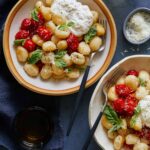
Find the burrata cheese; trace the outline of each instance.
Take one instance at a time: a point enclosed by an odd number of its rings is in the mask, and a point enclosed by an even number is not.
[[[72,27],[70,27],[70,29],[75,35],[80,36],[84,35],[85,34],[89,31],[90,28],[93,23],[93,17],[92,13],[87,5],[84,5],[79,2],[78,2],[75,0],[55,0],[52,5],[51,7],[51,11],[55,14],[59,15],[66,18],[68,22],[73,22],[76,24]]]
[[[142,100],[139,102],[139,105],[141,109],[141,114],[140,114],[142,121],[143,125],[144,125],[150,128],[150,95],[147,96]]]

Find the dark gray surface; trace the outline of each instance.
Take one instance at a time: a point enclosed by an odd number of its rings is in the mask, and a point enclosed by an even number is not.
[[[126,17],[134,8],[141,7],[149,7],[150,9],[150,0],[104,0],[104,1],[112,13],[114,17],[117,26],[118,36],[118,43],[115,56],[114,57],[111,66],[120,60],[127,56],[137,54],[150,54],[150,48],[149,50],[150,45],[150,41],[144,44],[139,46],[135,46],[128,43],[125,39],[122,32],[123,23]],[[84,142],[89,131],[88,118],[88,110],[89,102],[96,84],[86,90],[84,96],[82,104],[79,111],[71,133],[70,136],[65,138],[65,145],[64,150],[81,150],[81,148]],[[61,120],[63,124],[65,132],[66,132],[70,116],[73,109],[76,96],[76,94],[73,94],[73,95],[61,97],[59,98],[61,102]],[[93,140],[89,148],[89,150],[98,150],[100,149],[97,145],[94,140]]]

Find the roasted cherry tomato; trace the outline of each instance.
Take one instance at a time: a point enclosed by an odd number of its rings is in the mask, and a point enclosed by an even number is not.
[[[127,73],[127,75],[133,75],[138,77],[139,74],[140,73],[135,70],[129,70]]]
[[[52,32],[47,29],[45,28],[47,27],[41,26],[39,28],[38,26],[37,33],[44,41],[46,41],[50,40],[52,36]]]
[[[24,30],[31,30],[32,26],[32,22],[31,19],[27,18],[23,20],[21,25],[21,29]]]
[[[34,51],[36,49],[36,45],[31,39],[27,39],[24,44],[25,45],[23,45],[25,49],[26,49],[30,52]]]
[[[17,34],[16,32],[15,38],[16,40],[19,39],[24,39],[28,38],[29,34],[29,31],[24,30],[20,30]]]
[[[78,52],[77,51],[79,44],[78,38],[79,37],[75,36],[72,32],[67,39],[68,49],[68,53],[70,54],[74,52]]]
[[[114,109],[118,114],[123,115],[124,114],[125,102],[125,100],[121,98],[117,99],[113,102],[113,104]]]
[[[120,97],[127,97],[131,92],[132,94],[132,91],[129,87],[124,84],[120,84],[115,86],[116,92]]]

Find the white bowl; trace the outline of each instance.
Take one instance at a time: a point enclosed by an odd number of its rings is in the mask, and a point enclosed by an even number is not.
[[[39,78],[32,78],[27,75],[23,69],[23,67],[17,60],[15,50],[13,46],[13,43],[15,35],[19,29],[20,25],[22,21],[25,17],[29,17],[31,10],[33,10],[35,3],[38,0],[20,0],[14,7],[8,16],[7,20],[6,21],[4,30],[3,43],[5,58],[10,71],[19,83],[25,87],[33,91],[41,94],[52,95],[57,95],[57,96],[70,94],[78,91],[80,86],[81,82],[83,76],[82,76],[77,80],[71,82],[71,81],[64,80],[58,81],[52,80],[48,81],[44,81]],[[92,8],[90,9],[96,10],[101,14],[101,18],[106,18],[108,23],[107,34],[106,47],[104,51],[99,55],[97,55],[93,61],[93,66],[91,69],[88,80],[86,86],[87,87],[91,86],[93,84],[97,81],[107,68],[109,65],[113,57],[116,47],[117,40],[117,36],[115,24],[112,16],[108,9],[105,5],[101,0],[97,0],[93,1],[89,0],[78,0],[80,1],[84,4],[86,4]]]
[[[89,122],[90,128],[92,127],[100,111],[103,100],[101,100],[105,98],[102,91],[103,86],[107,80],[111,78],[111,76],[116,69],[119,68],[123,69],[125,72],[132,69],[139,70],[145,70],[149,72],[150,72],[150,66],[149,68],[150,60],[150,56],[146,55],[135,55],[126,58],[122,60],[116,64],[110,69],[109,69],[101,79],[96,87],[91,99],[89,107]],[[113,145],[113,144],[109,138],[108,138],[106,133],[107,133],[102,126],[100,122],[99,125],[96,131],[94,136],[97,143],[100,146],[104,149],[107,150],[114,150]]]

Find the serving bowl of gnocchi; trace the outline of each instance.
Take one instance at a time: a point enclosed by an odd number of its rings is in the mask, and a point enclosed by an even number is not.
[[[117,38],[115,24],[111,14],[103,2],[99,0],[92,1],[88,0],[79,0],[81,1],[73,0],[24,0],[20,0],[14,7],[10,13],[6,21],[4,31],[3,42],[4,52],[7,64],[11,72],[18,82],[25,87],[35,92],[48,95],[67,95],[78,91],[82,78],[90,57],[91,53],[99,50],[103,42],[104,36],[106,37],[106,45],[105,50],[95,57],[93,61],[93,65],[86,86],[88,87],[97,81],[107,68],[110,63],[115,51]],[[101,19],[106,19],[108,23],[106,30],[100,22]]]
[[[92,96],[89,108],[89,121],[90,127],[93,125],[99,112],[100,112],[103,100],[100,100],[105,98],[103,92],[103,86],[112,76],[115,71],[119,68],[124,72],[112,86],[107,92],[108,100],[107,104],[104,111],[101,121],[94,135],[97,143],[104,149],[107,150],[149,150],[150,146],[150,86],[150,71],[149,67],[147,67],[150,61],[150,56],[142,55],[135,55],[126,58],[122,60],[115,65],[102,77],[97,86]]]

